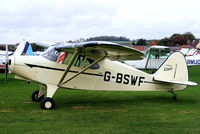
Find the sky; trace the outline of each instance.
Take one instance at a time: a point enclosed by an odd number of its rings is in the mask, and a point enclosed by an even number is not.
[[[200,13],[199,8],[200,4],[200,0],[0,0],[0,43],[14,43],[19,42],[23,39],[31,42],[42,41],[51,41],[55,42],[73,40],[98,36],[124,36],[132,40],[141,38],[148,39],[159,39],[170,36],[175,33],[180,33],[191,32],[198,38],[200,38]]]

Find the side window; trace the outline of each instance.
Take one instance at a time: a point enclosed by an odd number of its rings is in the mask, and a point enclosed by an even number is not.
[[[149,53],[149,50],[146,50],[144,53],[144,57],[147,57]]]
[[[62,63],[63,64],[67,64],[68,65],[70,61],[71,57],[72,59],[73,54],[69,53],[65,56],[65,57]]]
[[[80,55],[79,55],[75,61],[74,66],[79,67],[84,67],[84,61],[85,57]]]
[[[79,55],[77,59],[74,64],[74,66],[79,67],[80,67],[84,68],[88,66],[94,62],[95,61],[87,57]],[[96,69],[100,68],[99,64],[94,64],[94,65],[89,68],[91,69]]]
[[[165,59],[169,56],[170,52],[170,49],[162,49],[161,52],[161,57],[159,58],[164,59]]]
[[[73,64],[73,66],[78,67],[84,68],[88,66],[94,62],[95,61],[87,57],[80,55],[76,58],[76,59]],[[74,54],[68,53],[65,55],[65,58],[63,58],[62,64],[67,64],[68,66],[70,59],[71,61],[71,59],[73,55]],[[100,65],[98,64],[94,64],[94,65],[89,68],[92,69],[99,69],[100,67]]]
[[[159,50],[157,49],[152,49],[151,52],[150,58],[155,59],[159,59]]]

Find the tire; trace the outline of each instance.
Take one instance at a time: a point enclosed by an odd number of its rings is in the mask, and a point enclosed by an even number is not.
[[[40,102],[44,97],[44,95],[42,95],[42,96],[38,98],[39,90],[37,90],[33,92],[31,97],[33,102]]]
[[[51,109],[55,109],[55,103],[53,99],[48,97],[43,99],[42,100],[40,104],[41,108],[42,109],[46,110]]]

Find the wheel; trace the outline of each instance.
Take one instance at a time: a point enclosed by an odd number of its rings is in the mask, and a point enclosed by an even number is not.
[[[41,109],[46,109],[44,110],[51,109],[55,109],[55,103],[53,99],[51,98],[47,98],[49,97],[42,99],[41,104],[40,102]]]
[[[32,101],[36,102],[40,102],[44,97],[44,95],[42,95],[42,96],[38,98],[39,90],[37,90],[33,92],[31,97],[32,99]]]

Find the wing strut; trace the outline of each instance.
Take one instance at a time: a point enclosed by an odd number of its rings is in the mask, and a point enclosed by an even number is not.
[[[151,48],[149,51],[149,53],[146,63],[145,68],[146,70],[150,59],[151,53]],[[150,67],[151,67],[151,66],[150,65]]]
[[[58,84],[58,85],[62,85],[61,84],[66,76],[69,70],[73,64],[79,52],[79,49],[77,49],[70,60],[68,65],[63,75]]]
[[[60,86],[68,82],[73,79],[79,75],[83,72],[90,68],[92,66],[104,59],[107,55],[108,54],[105,55],[101,57],[97,60],[91,64],[81,70],[76,74],[64,82],[59,85]]]

